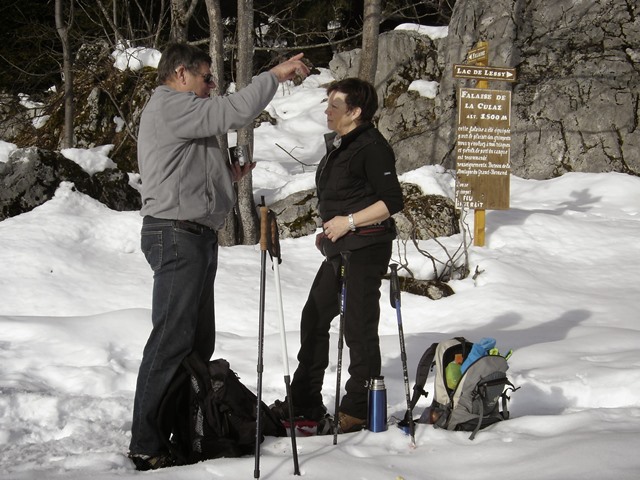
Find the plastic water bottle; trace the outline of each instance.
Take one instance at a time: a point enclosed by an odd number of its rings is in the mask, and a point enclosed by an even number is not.
[[[462,375],[461,370],[462,358],[462,354],[456,354],[454,361],[450,362],[447,366],[445,370],[445,376],[448,389],[454,390],[457,386]]]
[[[371,379],[369,388],[368,409],[368,430],[375,432],[387,431],[387,398],[386,389],[383,376],[379,376]]]

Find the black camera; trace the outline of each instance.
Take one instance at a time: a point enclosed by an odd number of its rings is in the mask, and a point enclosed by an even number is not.
[[[242,166],[251,162],[250,150],[248,146],[238,145],[239,146],[229,147],[229,153],[230,159],[232,163],[236,163]]]

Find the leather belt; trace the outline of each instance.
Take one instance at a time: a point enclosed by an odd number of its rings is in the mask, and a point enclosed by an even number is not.
[[[379,223],[365,226],[361,227],[356,227],[356,231],[348,231],[344,236],[357,235],[370,235],[381,234],[389,231],[392,227],[392,219],[387,219]]]
[[[192,233],[202,234],[206,231],[214,231],[209,227],[192,221],[184,220],[175,220],[174,223],[175,227]]]

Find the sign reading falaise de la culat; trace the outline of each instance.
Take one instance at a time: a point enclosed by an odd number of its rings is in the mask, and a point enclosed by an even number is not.
[[[510,125],[511,91],[470,88],[460,88],[458,98],[458,123],[456,149],[456,166],[457,174],[456,205],[474,209],[508,209],[510,193],[510,154],[511,134]]]

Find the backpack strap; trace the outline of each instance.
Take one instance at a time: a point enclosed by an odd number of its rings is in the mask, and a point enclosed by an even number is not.
[[[198,379],[208,378],[208,371],[206,363],[204,363],[200,357],[197,352],[193,351],[188,356],[183,359],[182,364],[185,369],[189,372],[189,374],[194,376]],[[204,385],[202,387],[206,389],[207,385]]]
[[[473,345],[472,343],[467,341],[466,338],[459,336],[461,337],[454,337],[455,339],[459,341],[462,347],[462,354],[464,360],[468,355],[467,348],[468,345]]]
[[[513,384],[508,379],[504,378],[499,382],[510,386],[500,395],[501,401],[502,411],[501,413],[504,420],[508,420],[510,415],[508,410],[507,403],[510,398],[506,394],[511,391],[515,391],[521,387],[515,388]],[[473,440],[480,429],[484,418],[484,402],[478,402],[479,406],[479,416],[477,424],[470,436],[468,440]],[[486,386],[491,384],[491,382],[486,382],[477,386],[473,396],[486,396]]]
[[[504,420],[508,420],[510,417],[510,413],[508,409],[508,402],[510,398],[507,394],[510,392],[514,392],[522,387],[515,387],[511,382],[507,380],[505,384],[510,386],[501,394],[502,415]]]
[[[433,343],[424,353],[419,361],[416,373],[416,380],[413,389],[413,395],[410,402],[411,410],[416,406],[421,396],[427,397],[428,393],[424,389],[425,384],[434,359],[435,353],[438,343]],[[407,415],[409,414],[409,410],[407,410]]]
[[[484,407],[483,402],[479,402],[479,415],[478,422],[476,426],[471,434],[469,438],[469,440],[473,440],[474,439],[482,424],[483,419],[484,415],[484,411],[483,407]]]
[[[183,360],[182,364],[193,380],[194,378],[198,385],[197,391],[193,390],[205,414],[205,420],[218,436],[224,437],[228,432],[218,410],[213,408],[213,398],[216,393],[213,389],[210,379],[211,375],[208,364],[202,361],[201,357],[194,350]],[[228,369],[228,363],[224,362],[227,364],[222,364],[223,372]]]
[[[469,440],[473,440],[480,429],[484,418],[484,401],[478,402],[479,407],[479,411],[478,422],[476,426],[470,435]],[[481,384],[478,384],[474,390],[472,397],[477,399],[478,395],[482,399],[486,398],[486,389],[488,385],[495,382],[485,382]],[[500,379],[497,383],[501,383],[507,379]]]

